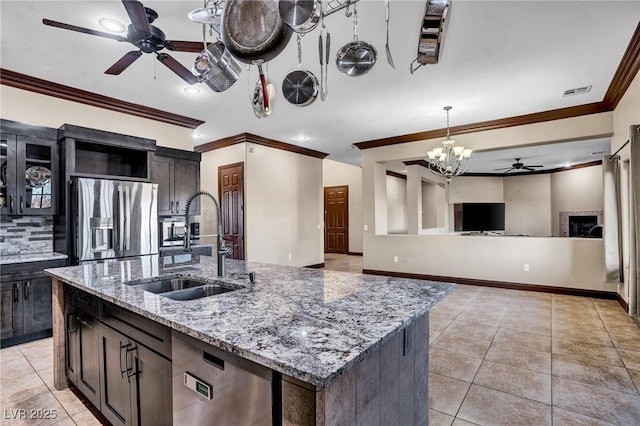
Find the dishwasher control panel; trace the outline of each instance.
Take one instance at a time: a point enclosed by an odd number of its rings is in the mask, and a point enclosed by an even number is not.
[[[201,380],[196,377],[188,372],[184,372],[184,385],[198,394],[205,399],[210,400],[213,398],[212,391],[212,386]]]

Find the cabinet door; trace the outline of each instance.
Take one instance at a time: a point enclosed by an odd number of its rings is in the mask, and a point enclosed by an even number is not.
[[[51,277],[42,277],[23,281],[23,331],[25,334],[50,329],[52,328],[52,300]]]
[[[0,285],[0,300],[1,308],[0,315],[1,333],[0,338],[4,339],[16,336],[22,334],[22,282],[5,282]]]
[[[181,160],[174,160],[174,199],[177,204],[177,214],[184,214],[187,200],[189,196],[200,189],[200,163],[195,161]],[[190,209],[190,213],[195,215],[200,214],[200,196],[192,202]]]
[[[130,379],[127,375],[126,362],[127,350],[132,346],[127,337],[105,325],[100,326],[100,352],[99,359],[102,376],[101,391],[101,413],[114,425],[132,425],[130,383]]]
[[[16,144],[17,136],[0,132],[0,214],[16,214],[16,155]]]
[[[77,326],[77,362],[76,366],[77,378],[77,387],[95,406],[100,407],[100,402],[101,385],[100,378],[100,343],[101,327],[98,320],[79,310],[76,312]]]
[[[137,424],[145,426],[152,426],[171,425],[173,420],[172,407],[172,378],[171,361],[134,342],[136,346],[128,355],[129,359],[128,363],[131,368],[129,373],[132,387],[132,402],[133,416]]]
[[[76,314],[76,309],[68,303],[65,303],[65,335],[66,339],[65,344],[65,368],[67,377],[73,384],[77,385],[77,370],[79,354],[78,337],[78,325],[79,323]]]
[[[170,216],[175,214],[175,203],[173,199],[173,189],[172,184],[174,177],[173,160],[169,158],[157,156],[154,156],[151,169],[151,182],[158,184],[158,189],[157,193],[158,199],[157,203],[159,216]]]
[[[57,167],[58,161],[56,142],[38,138],[17,136],[16,179],[16,213],[22,215],[50,215],[56,212]]]

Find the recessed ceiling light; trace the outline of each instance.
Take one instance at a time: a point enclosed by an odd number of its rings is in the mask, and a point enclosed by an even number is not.
[[[200,89],[196,87],[191,87],[185,87],[184,90],[186,93],[191,94],[196,94],[200,93]]]
[[[293,139],[298,142],[303,142],[309,140],[309,137],[305,135],[299,135],[293,138]]]
[[[100,18],[98,22],[100,26],[109,31],[118,34],[123,33],[126,29],[125,25],[118,21],[110,18]]]

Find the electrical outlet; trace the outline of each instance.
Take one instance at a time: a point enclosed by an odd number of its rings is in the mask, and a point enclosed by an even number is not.
[[[527,263],[525,263],[523,267],[524,272],[529,272],[530,270],[530,265]]]
[[[288,256],[288,260],[291,261],[292,259],[292,254],[289,254]]]
[[[368,225],[364,225],[364,231],[368,231]]]
[[[393,259],[394,263],[397,263],[398,261],[398,256],[394,256]]]
[[[321,229],[321,225],[319,224],[317,224],[317,230],[320,230]]]

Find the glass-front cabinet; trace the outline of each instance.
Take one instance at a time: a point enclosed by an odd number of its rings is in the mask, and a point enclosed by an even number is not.
[[[56,142],[32,136],[25,136],[2,133],[0,143],[0,213],[12,215],[51,215],[56,213],[57,166],[58,162]]]

